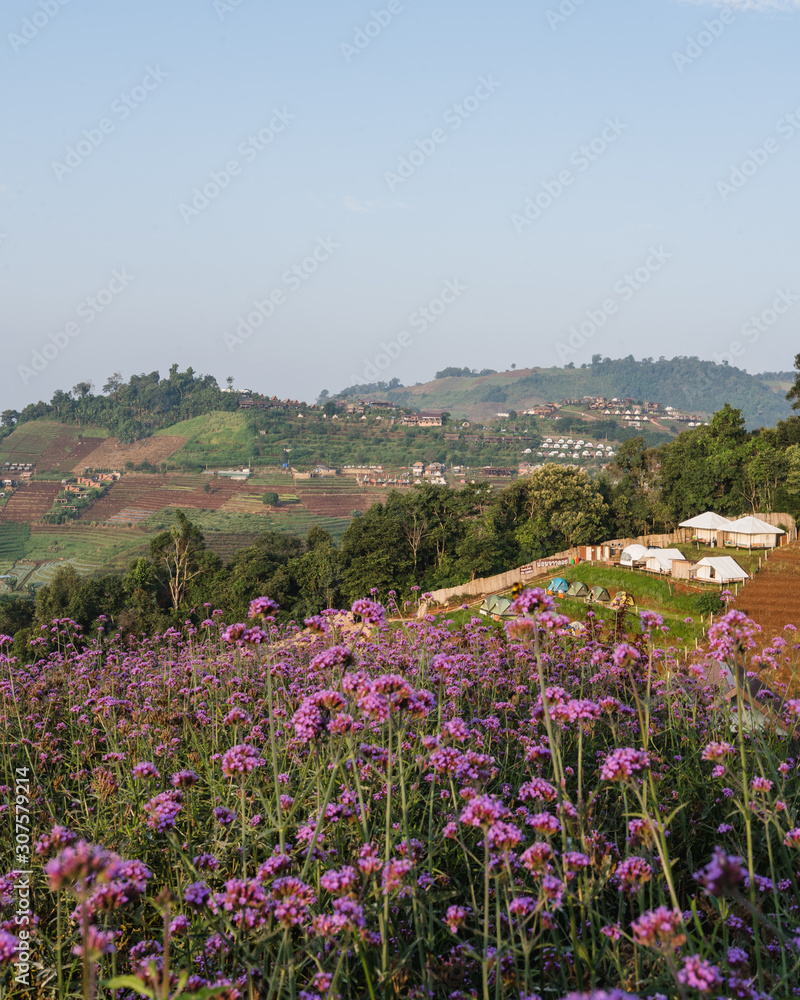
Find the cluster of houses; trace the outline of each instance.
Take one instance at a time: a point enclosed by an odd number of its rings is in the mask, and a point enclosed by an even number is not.
[[[6,461],[3,466],[3,474],[0,480],[0,486],[14,488],[18,486],[22,482],[30,480],[35,470],[35,465],[30,463],[19,463]]]

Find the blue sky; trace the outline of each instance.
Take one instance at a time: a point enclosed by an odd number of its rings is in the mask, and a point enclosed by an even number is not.
[[[0,408],[18,408],[88,378],[99,388],[111,373],[165,372],[173,361],[259,391],[309,399],[373,373],[412,384],[451,364],[498,368],[589,362],[591,355],[725,358],[750,371],[789,370],[798,351],[800,214],[797,186],[800,164],[800,6],[651,0],[511,0],[498,6],[450,0],[302,1],[291,5],[238,0],[5,0],[0,13],[0,85],[5,94],[0,169],[0,273],[2,282]]]

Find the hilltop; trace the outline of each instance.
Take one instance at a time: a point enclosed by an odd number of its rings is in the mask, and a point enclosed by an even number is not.
[[[451,413],[454,418],[485,421],[499,410],[513,409],[520,411],[544,402],[591,396],[649,401],[708,416],[729,403],[743,412],[748,427],[773,426],[793,412],[784,395],[795,379],[792,373],[771,372],[756,376],[735,367],[687,357],[636,360],[632,357],[615,360],[598,357],[596,361],[583,367],[549,368],[536,367],[486,374],[437,378],[415,386],[388,388],[381,393],[397,405]],[[359,394],[357,386],[344,391],[350,394]]]

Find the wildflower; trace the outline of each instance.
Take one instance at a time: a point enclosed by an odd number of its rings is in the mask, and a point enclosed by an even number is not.
[[[723,980],[717,967],[696,955],[687,957],[684,961],[682,968],[677,972],[677,980],[684,985],[691,987],[704,994],[714,991],[722,985]]]
[[[564,885],[558,878],[545,874],[542,879],[542,899],[550,904],[549,908],[554,910],[560,908],[562,904]]]
[[[351,866],[345,866],[339,870],[330,869],[323,874],[320,879],[320,886],[333,895],[337,896],[342,895],[348,895],[354,891],[360,883],[359,877],[357,871]]]
[[[796,847],[800,848],[800,827],[796,827],[788,831],[784,839],[783,844],[788,847]]]
[[[365,624],[383,624],[386,614],[385,610],[379,603],[365,598],[354,601],[351,611],[354,616],[359,616]]]
[[[644,634],[649,634],[655,630],[663,626],[663,617],[655,612],[645,610],[640,613],[641,629]]]
[[[225,807],[215,807],[212,811],[214,817],[219,824],[223,826],[231,825],[236,820],[236,813]]]
[[[4,930],[0,930],[0,964],[14,962],[17,954],[18,939],[13,935]]]
[[[563,862],[565,871],[573,873],[590,866],[591,862],[589,858],[581,852],[573,851],[568,851],[563,856]]]
[[[743,882],[746,876],[746,872],[741,858],[726,854],[723,848],[716,846],[713,856],[705,868],[693,876],[704,889],[708,896],[720,896],[726,894]]]
[[[683,932],[683,919],[681,913],[676,910],[670,910],[663,905],[654,910],[647,911],[634,921],[631,926],[635,943],[640,945],[668,951],[681,946],[686,942],[686,936]]]
[[[269,910],[269,900],[262,886],[258,881],[234,878],[225,882],[224,891],[216,893],[214,899],[218,908],[228,914],[233,924],[239,928],[258,929],[267,922]]]
[[[193,857],[193,863],[195,867],[201,870],[206,869],[210,871],[216,871],[219,866],[219,862],[213,854],[207,853],[203,853]]]
[[[510,611],[515,614],[521,615],[546,611],[552,611],[555,607],[555,603],[552,597],[546,594],[544,590],[540,588],[526,589],[515,598],[510,607]]]
[[[305,698],[293,716],[292,722],[295,732],[300,739],[307,742],[318,737],[323,733],[330,731],[330,724],[333,713],[341,712],[346,705],[346,701],[340,693],[332,689],[319,691]]]
[[[723,760],[726,755],[735,753],[735,749],[732,744],[725,742],[710,742],[704,748],[701,755],[701,759],[705,761]]]
[[[159,779],[160,775],[158,770],[155,765],[148,761],[143,761],[135,764],[132,770],[133,777],[137,779],[150,778]]]
[[[538,841],[525,850],[520,857],[521,862],[530,872],[536,872],[545,870],[550,871],[549,861],[553,858],[553,850],[547,842],[542,841]]]
[[[148,815],[147,826],[159,832],[175,828],[176,819],[182,809],[183,794],[179,791],[167,791],[157,795],[144,805],[144,812]]]
[[[318,615],[315,615],[308,618],[304,619],[304,624],[309,631],[316,634],[323,635],[327,634],[330,630],[328,623],[324,618]]]
[[[187,788],[191,787],[199,782],[199,776],[194,770],[186,769],[175,773],[170,777],[170,782],[174,788]]]
[[[359,859],[357,863],[360,871],[366,874],[372,874],[380,870],[382,866],[377,849],[370,842],[363,846],[359,852]]]
[[[273,615],[279,610],[279,606],[275,601],[270,598],[265,596],[254,599],[250,604],[248,614],[248,618],[252,619],[257,618],[261,618]]]
[[[222,761],[222,771],[225,776],[232,777],[239,775],[249,774],[255,767],[264,765],[266,762],[254,748],[245,744],[239,744],[229,749],[224,755]]]
[[[519,790],[518,796],[520,800],[524,801],[531,800],[542,800],[547,802],[554,801],[557,797],[557,792],[553,785],[541,778],[536,777],[522,785]]]
[[[621,939],[622,935],[621,927],[619,923],[608,925],[604,925],[601,929],[601,933],[613,941],[617,941]]]
[[[622,781],[632,778],[636,774],[650,767],[650,761],[649,756],[646,752],[630,748],[619,748],[610,752],[606,757],[601,769],[600,776],[602,780],[615,781]]]
[[[773,787],[773,782],[769,779],[759,776],[755,776],[751,782],[751,787],[754,791],[761,792],[769,792]]]
[[[535,910],[536,902],[530,897],[524,896],[514,898],[509,905],[510,912],[516,916],[523,917],[530,915]]]
[[[491,826],[488,831],[488,842],[491,848],[507,853],[521,843],[523,838],[521,831],[514,825],[502,821],[498,821]]]
[[[114,942],[120,933],[115,931],[104,931],[90,924],[84,939],[73,947],[72,954],[82,958],[84,954],[84,940],[86,947],[86,954],[90,962],[96,962],[104,955],[114,954],[116,950]]]
[[[55,891],[73,883],[80,892],[91,878],[96,882],[106,878],[118,859],[116,855],[100,846],[90,844],[82,840],[63,849],[59,855],[47,863],[44,869],[51,890]]]
[[[633,894],[639,891],[652,876],[652,867],[642,858],[633,856],[620,863],[615,876],[619,884],[620,891]]]
[[[755,646],[754,634],[761,629],[741,611],[731,610],[713,624],[709,630],[710,647],[713,653],[721,660],[726,660]]]
[[[539,834],[543,836],[550,837],[561,831],[561,824],[557,818],[548,813],[544,812],[529,817],[526,822],[530,826]]]
[[[608,990],[601,989],[588,992],[574,992],[567,995],[563,1000],[638,1000],[638,997],[616,988]]]
[[[169,930],[170,936],[179,936],[187,933],[190,927],[190,920],[186,915],[180,914],[169,923]]]
[[[277,920],[285,927],[303,926],[308,920],[308,907],[316,902],[316,897],[312,889],[298,878],[290,877],[276,879],[270,889],[270,896],[274,904],[274,914]]]
[[[486,795],[480,795],[474,797],[462,811],[458,821],[464,824],[474,826],[481,826],[486,830],[509,814],[508,808],[499,800],[492,796]]]
[[[616,647],[612,656],[612,660],[615,665],[619,667],[628,667],[636,663],[641,657],[639,650],[629,644],[623,643]]]
[[[445,919],[442,920],[453,934],[457,933],[459,929],[464,923],[471,912],[469,907],[457,905],[452,905],[447,908]]]
[[[35,842],[34,847],[35,854],[45,857],[49,857],[60,849],[71,845],[76,841],[77,836],[65,827],[58,825],[54,825],[49,834],[45,834]]]
[[[205,909],[212,897],[211,890],[205,881],[202,880],[188,885],[184,891],[184,902],[193,910],[199,911]],[[216,906],[211,908],[216,912]]]
[[[383,867],[382,878],[382,890],[384,895],[388,895],[393,891],[401,887],[403,879],[413,867],[413,862],[407,859],[392,859]]]

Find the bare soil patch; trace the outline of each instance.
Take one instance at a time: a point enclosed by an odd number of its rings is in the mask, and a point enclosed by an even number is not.
[[[129,444],[124,444],[114,437],[107,438],[93,450],[81,458],[78,465],[73,466],[72,471],[81,475],[86,467],[97,469],[111,468],[123,470],[126,462],[133,462],[136,466],[146,461],[157,467],[159,463],[169,458],[187,442],[188,438],[175,435],[157,435]]]

